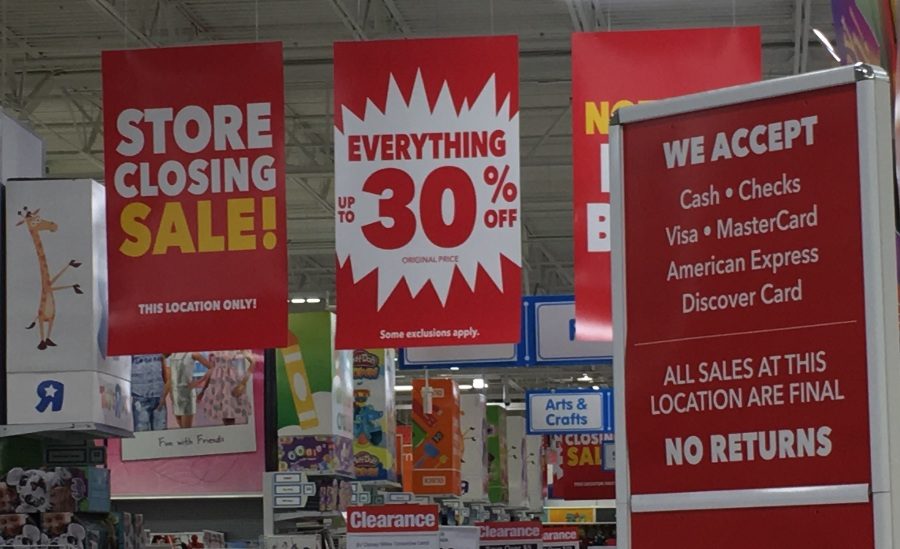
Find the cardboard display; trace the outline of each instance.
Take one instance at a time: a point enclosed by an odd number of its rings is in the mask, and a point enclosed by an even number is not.
[[[412,425],[413,431],[413,491],[417,494],[461,495],[461,463],[463,447],[462,435],[460,427],[460,401],[459,390],[454,380],[445,378],[430,380],[428,386],[431,392],[431,413],[426,413],[423,393],[426,386],[424,379],[413,379]]]
[[[488,475],[484,473],[489,470],[487,446],[488,435],[486,395],[482,393],[468,392],[460,396],[461,408],[461,427],[463,442],[462,473],[462,497],[466,500],[488,502]]]
[[[527,463],[528,459],[525,435],[525,417],[517,415],[508,415],[506,425],[507,457],[507,473],[509,486],[508,491],[508,499],[510,506],[529,508],[528,493]]]
[[[347,474],[353,474],[353,415],[352,352],[334,350],[334,314],[326,312],[289,314],[290,345],[276,352],[277,399],[277,419],[279,443],[279,471],[313,471]]]
[[[353,430],[354,466],[357,480],[383,480],[394,481],[398,478],[396,442],[396,422],[394,406],[395,353],[394,349],[380,349],[376,350],[357,350],[353,352],[353,366],[354,426]]]
[[[488,452],[488,468],[487,473],[489,485],[489,499],[491,503],[501,503],[505,504],[509,502],[509,489],[507,455],[509,450],[506,430],[507,426],[507,412],[504,406],[500,405],[489,404],[486,413],[488,428],[487,446]]]

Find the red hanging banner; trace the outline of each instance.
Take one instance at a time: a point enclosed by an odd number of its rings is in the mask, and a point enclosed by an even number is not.
[[[102,54],[105,175],[106,179],[109,277],[109,353],[114,355],[178,351],[282,347],[286,344],[287,278],[284,152],[284,92],[281,43],[255,43],[231,45],[111,51]]]
[[[335,182],[338,319],[336,341],[337,348],[499,343],[518,342],[520,335],[521,254],[519,194],[518,43],[516,36],[336,43],[334,47],[335,115]]]
[[[577,339],[612,341],[610,274],[610,244],[608,132],[611,115],[619,108],[648,101],[759,80],[761,73],[760,31],[758,27],[733,27],[717,29],[667,30],[585,33],[575,33],[572,39],[572,81],[575,284]]]

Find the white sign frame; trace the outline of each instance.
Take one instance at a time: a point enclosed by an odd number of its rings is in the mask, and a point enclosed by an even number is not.
[[[900,399],[888,398],[889,388],[900,386],[900,334],[894,305],[897,301],[897,280],[893,196],[892,116],[890,110],[890,86],[887,74],[878,67],[859,64],[851,66],[697,94],[630,107],[617,111],[610,128],[613,237],[612,260],[614,339],[614,361],[617,453],[623,453],[622,465],[616,468],[617,542],[624,549],[631,548],[631,513],[726,508],[735,508],[734,499],[739,498],[744,508],[811,504],[872,502],[875,549],[900,549],[900,515],[900,421],[889,422],[889,417],[900,417]],[[625,397],[625,374],[624,367],[626,334],[624,213],[623,126],[631,123],[855,83],[857,96],[865,305],[872,484],[810,488],[761,489],[677,494],[642,495],[637,499],[631,496]]]

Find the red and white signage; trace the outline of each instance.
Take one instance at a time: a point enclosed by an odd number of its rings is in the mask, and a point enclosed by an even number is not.
[[[549,436],[550,453],[549,458],[553,473],[550,494],[552,498],[566,500],[615,499],[615,474],[613,464],[606,463],[609,453],[607,446],[614,444],[614,434],[567,434]]]
[[[440,524],[437,505],[423,504],[395,504],[391,505],[350,507],[347,512],[347,533],[424,532],[438,532]]]
[[[335,43],[334,50],[335,109],[335,184],[338,315],[336,342],[337,348],[420,346],[519,342],[521,252],[519,196],[518,40],[514,36]]]
[[[506,549],[513,545],[520,549],[542,549],[543,527],[541,523],[536,521],[522,521],[518,522],[489,522],[479,523],[480,533],[480,547],[484,549],[489,548]]]
[[[544,549],[579,549],[581,538],[579,534],[579,528],[575,526],[569,527],[545,527],[543,529],[542,539]]]
[[[284,347],[287,333],[287,280],[282,47],[280,43],[246,44],[111,51],[102,54],[105,174],[106,178],[109,279],[109,351],[112,355],[178,351]]]
[[[619,108],[662,98],[759,80],[761,73],[760,31],[758,27],[734,27],[717,29],[667,30],[584,33],[575,33],[572,38],[572,81],[575,281],[577,332],[578,339],[611,341],[612,336],[610,273],[611,232],[610,228],[608,135],[611,116]]]
[[[757,547],[760,540],[747,537],[766,523],[766,546],[781,548],[821,545],[819,533],[841,508],[843,526],[854,531],[854,547],[873,547],[873,512],[869,494],[886,486],[887,442],[879,432],[888,420],[876,402],[884,402],[885,360],[897,359],[897,324],[892,312],[877,305],[896,298],[892,211],[889,150],[879,159],[875,140],[890,140],[887,125],[873,122],[888,111],[887,82],[876,79],[855,80],[864,73],[849,67],[792,81],[774,81],[622,111],[622,125],[612,132],[614,217],[624,221],[614,239],[618,290],[624,293],[623,308],[616,311],[616,331],[628,337],[616,355],[617,384],[617,440],[629,467],[617,469],[621,501],[630,500],[631,548],[662,547],[671,539],[669,525],[678,524],[680,547]]]
[[[440,549],[440,524],[438,506],[434,504],[390,504],[375,506],[356,506],[348,508],[346,517],[347,531],[347,549],[364,549],[416,547],[423,549]]]

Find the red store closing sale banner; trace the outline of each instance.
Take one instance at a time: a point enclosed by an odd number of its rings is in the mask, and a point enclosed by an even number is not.
[[[283,347],[287,336],[287,278],[284,149],[284,91],[281,43],[246,44],[111,51],[102,53],[105,174],[106,178],[109,276],[109,351],[111,355],[206,350]]]
[[[626,336],[615,344],[616,389],[617,499],[621,503],[619,538],[626,548],[752,549],[759,546],[758,530],[764,524],[766,548],[781,549],[846,546],[848,540],[835,538],[834,524],[851,533],[853,548],[895,548],[900,535],[890,527],[898,513],[897,470],[889,465],[898,442],[897,403],[887,401],[898,382],[898,328],[892,303],[896,303],[889,85],[886,75],[863,65],[680,98],[625,110],[611,134],[614,228],[613,249],[617,332]],[[680,532],[674,545],[667,533],[674,527]]]
[[[610,276],[610,242],[608,134],[611,116],[619,108],[648,101],[759,80],[761,73],[760,29],[756,27],[732,28],[576,33],[572,38],[573,184],[576,315],[578,339],[612,341],[612,330]]]
[[[416,346],[518,342],[520,335],[521,255],[519,193],[518,42],[516,36],[336,43],[334,47],[335,114],[335,200],[338,312],[336,343],[338,348]]]

